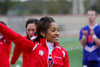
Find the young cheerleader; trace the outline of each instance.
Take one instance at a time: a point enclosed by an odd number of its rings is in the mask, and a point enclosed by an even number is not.
[[[37,36],[36,35],[36,28],[38,21],[38,19],[28,19],[25,26],[26,30],[26,31],[27,36],[24,37],[30,40],[34,41]],[[19,57],[22,51],[22,58],[23,60],[22,67],[29,67],[29,63],[30,65],[29,60],[29,56],[30,58],[29,54],[24,53],[21,49],[20,46],[15,45],[14,51],[13,54],[11,61],[11,64],[15,64]]]
[[[60,46],[59,47],[57,40],[58,42],[59,36],[58,27],[53,18],[49,17],[42,17],[40,20],[40,22],[37,27],[37,31],[38,35],[35,41],[40,43],[38,43],[38,44],[29,40],[28,40],[25,38],[24,38],[20,35],[9,28],[1,24],[0,25],[0,31],[3,35],[16,43],[17,43],[17,45],[21,47],[22,50],[26,53],[30,54],[30,59],[29,61],[31,66],[29,67],[42,67],[40,66],[45,67],[69,67],[69,62],[68,55],[67,51]]]
[[[0,33],[0,67],[10,67],[9,59],[11,47],[11,41],[8,41],[10,40],[5,37]],[[0,23],[6,26],[6,24],[4,22],[0,21]]]

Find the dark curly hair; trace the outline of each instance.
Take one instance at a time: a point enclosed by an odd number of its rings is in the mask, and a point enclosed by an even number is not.
[[[52,17],[45,16],[45,17],[40,18],[40,20],[37,26],[37,33],[38,35],[35,41],[38,41],[39,43],[40,39],[41,38],[45,38],[39,33],[42,32],[47,33],[47,31],[51,25],[52,22],[56,22],[55,21]]]

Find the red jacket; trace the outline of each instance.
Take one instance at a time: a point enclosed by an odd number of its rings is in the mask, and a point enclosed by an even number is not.
[[[15,64],[19,57],[22,52],[22,58],[23,62],[22,67],[29,67],[30,63],[29,62],[30,58],[29,60],[30,54],[28,54],[23,51],[22,51],[20,46],[15,45],[13,55],[11,59],[11,64]],[[32,40],[34,41],[35,36],[36,37],[35,33],[32,38],[34,38]],[[24,37],[27,38],[27,36]]]
[[[2,24],[0,24],[0,33],[4,34],[3,35],[16,43],[17,43],[18,46],[21,46],[21,48],[25,53],[30,54],[29,60],[30,58],[29,63],[30,61],[30,66],[28,67],[42,67],[40,66],[44,67],[48,67],[49,65],[48,56],[48,52],[49,52],[47,47],[46,44],[46,39],[40,39],[40,43],[38,44],[33,43],[32,41],[28,40],[15,32],[10,29]],[[69,62],[68,55],[67,51],[62,48],[62,47],[57,44],[59,43],[55,43],[55,47],[53,51],[52,52],[52,56],[51,54],[53,61],[52,67],[69,67]]]
[[[9,59],[11,46],[11,42],[9,40],[2,38],[0,38],[0,67],[10,67]]]

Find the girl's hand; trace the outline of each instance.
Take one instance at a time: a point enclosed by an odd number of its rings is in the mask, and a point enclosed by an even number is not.
[[[84,30],[82,31],[83,35],[87,37],[88,33],[88,31],[86,30]]]

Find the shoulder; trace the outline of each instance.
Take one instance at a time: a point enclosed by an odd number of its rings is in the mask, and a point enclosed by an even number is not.
[[[100,25],[99,24],[95,27],[99,29],[100,29]]]
[[[82,26],[81,30],[85,30],[88,29],[88,25],[87,25],[83,27]]]
[[[27,36],[24,36],[24,38],[27,38]]]
[[[63,57],[69,56],[68,55],[67,49],[66,51],[63,47],[59,46],[56,46],[56,48],[60,49],[62,51],[63,55]]]
[[[96,31],[100,33],[100,25],[98,24],[94,29],[94,31]]]

